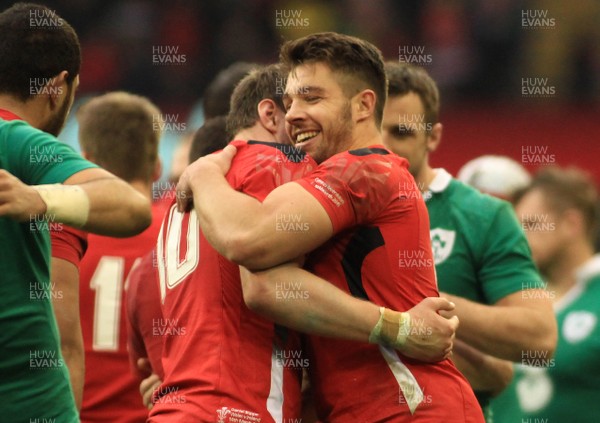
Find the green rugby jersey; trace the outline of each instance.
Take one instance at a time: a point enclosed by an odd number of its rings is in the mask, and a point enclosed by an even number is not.
[[[536,357],[532,354],[523,357],[522,364],[515,365],[515,376],[510,386],[499,396],[492,401],[494,423],[561,423],[565,422],[580,423],[598,422],[600,418],[600,328],[598,322],[600,315],[600,255],[596,255],[577,271],[577,282],[554,306],[559,332],[558,344],[553,358],[540,356]]]
[[[0,216],[0,420],[13,423],[38,421],[79,422],[70,385],[68,370],[62,358],[57,327],[52,307],[50,285],[50,244],[48,227],[54,223],[45,221],[41,216],[32,216],[31,221],[21,222]],[[0,169],[5,169],[28,185],[60,183],[79,171],[96,166],[82,158],[69,147],[61,143],[54,137],[31,126],[17,117],[5,111],[0,112]]]
[[[430,218],[430,232],[439,290],[483,304],[493,304],[504,297],[524,289],[544,288],[531,256],[531,252],[524,233],[515,215],[512,207],[508,202],[483,194],[455,179],[443,169],[435,169],[436,175],[424,195]],[[485,408],[490,398],[484,393],[477,393],[480,404]]]

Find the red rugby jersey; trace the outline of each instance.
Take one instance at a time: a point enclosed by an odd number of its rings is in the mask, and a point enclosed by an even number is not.
[[[152,208],[153,221],[150,227],[140,234],[129,238],[116,238],[87,234],[88,248],[80,263],[76,262],[81,257],[83,245],[81,240],[77,241],[75,237],[82,237],[82,232],[65,226],[63,233],[58,232],[52,234],[53,257],[64,259],[78,265],[80,274],[80,313],[85,352],[85,376],[83,402],[80,417],[83,423],[109,422],[122,423],[145,422],[148,412],[143,405],[139,390],[139,382],[131,372],[127,348],[127,325],[125,305],[125,294],[131,269],[155,246],[165,209],[162,205],[154,204]]]
[[[143,257],[139,265],[132,269],[126,294],[126,303],[128,326],[128,350],[132,372],[141,380],[150,375],[141,372],[137,365],[137,359],[142,358],[148,358],[153,372],[162,379],[164,375],[162,364],[163,335],[159,329],[161,325],[162,311],[157,269],[156,249],[154,249]]]
[[[156,391],[149,422],[274,422],[291,421],[300,417],[300,378],[304,362],[297,335],[251,312],[244,303],[238,266],[222,257],[213,249],[200,232],[195,211],[180,214],[174,204],[165,218],[157,247],[163,306],[162,329],[165,333],[163,354],[164,382]],[[281,184],[301,177],[316,167],[313,160],[291,146],[267,143],[233,141],[238,150],[227,178],[231,186],[262,201],[272,189]]]
[[[306,268],[350,294],[396,310],[407,311],[426,297],[438,296],[429,233],[429,220],[426,207],[414,180],[408,170],[408,162],[380,146],[339,153],[324,162],[315,171],[297,182],[312,194],[329,213],[335,236],[308,256]],[[434,364],[425,364],[405,357],[391,349],[369,344],[315,336],[309,336],[307,348],[310,362],[309,371],[320,420],[331,422],[483,422],[483,416],[469,384],[449,360]],[[408,397],[416,398],[412,415],[408,405]]]

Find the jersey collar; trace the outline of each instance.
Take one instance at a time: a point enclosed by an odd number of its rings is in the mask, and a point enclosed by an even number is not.
[[[554,304],[555,313],[561,311],[583,294],[588,283],[594,276],[600,274],[600,254],[596,254],[589,260],[576,270],[576,282],[572,288],[560,299]]]
[[[428,190],[423,196],[425,200],[430,199],[433,193],[441,193],[447,188],[450,183],[452,179],[452,175],[442,168],[434,168],[435,176],[429,185]]]
[[[583,265],[577,269],[576,273],[576,277],[578,281],[582,283],[586,283],[596,275],[600,274],[600,254],[596,254],[589,260]]]

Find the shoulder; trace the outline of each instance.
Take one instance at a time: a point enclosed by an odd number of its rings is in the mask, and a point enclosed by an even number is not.
[[[375,146],[366,148],[351,150],[337,154],[326,160],[319,165],[318,169],[326,172],[328,176],[342,179],[349,183],[365,180],[369,180],[374,183],[381,182],[387,182],[391,179],[395,180],[400,179],[402,174],[408,172],[408,162],[404,159],[395,155],[388,150],[382,147]]]
[[[496,198],[478,191],[474,188],[467,185],[453,178],[445,193],[451,204],[452,208],[461,214],[471,219],[482,220],[488,221],[500,213],[504,213],[513,214],[512,207],[507,201]]]

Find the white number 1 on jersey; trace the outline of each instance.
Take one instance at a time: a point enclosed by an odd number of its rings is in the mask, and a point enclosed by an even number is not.
[[[125,262],[125,257],[103,256],[99,261],[90,282],[90,288],[96,291],[94,310],[93,345],[93,350],[98,351],[118,351],[120,321],[121,323],[121,306],[123,294],[123,289],[127,289],[128,281],[125,281],[125,288],[123,285]],[[129,273],[138,265],[141,259],[137,257]]]

